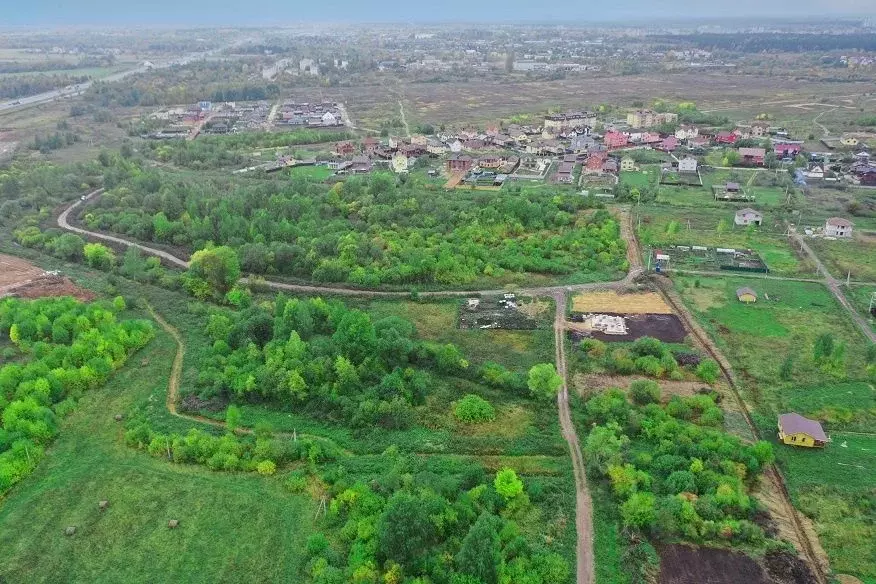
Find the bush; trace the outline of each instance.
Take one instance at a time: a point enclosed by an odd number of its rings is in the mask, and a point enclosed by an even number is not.
[[[647,380],[636,380],[631,383],[630,388],[630,394],[634,402],[640,405],[652,403],[659,403],[661,392],[659,384],[653,381]]]
[[[457,419],[466,423],[477,423],[491,421],[495,419],[495,411],[493,407],[490,403],[479,396],[474,394],[467,394],[457,403],[454,410],[454,414]]]
[[[269,460],[265,460],[258,463],[256,467],[257,472],[261,475],[266,476],[273,475],[276,471],[276,465],[273,461]]]
[[[697,366],[696,373],[699,379],[707,383],[711,384],[715,382],[720,374],[720,369],[717,363],[711,359],[705,359]]]

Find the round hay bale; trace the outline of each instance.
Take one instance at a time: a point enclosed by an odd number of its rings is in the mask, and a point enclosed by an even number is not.
[[[121,414],[116,414],[114,417],[115,421],[118,422],[122,421],[123,417],[123,415]]]
[[[73,536],[76,532],[76,527],[74,526],[70,526],[66,527],[64,532],[66,536]]]
[[[179,521],[175,519],[172,519],[168,521],[168,528],[171,529],[175,529],[179,526]]]
[[[99,501],[98,506],[100,510],[104,510],[107,509],[109,503],[108,500],[103,500]]]

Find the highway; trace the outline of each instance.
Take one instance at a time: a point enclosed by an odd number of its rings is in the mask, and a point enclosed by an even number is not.
[[[184,66],[194,61],[204,59],[218,53],[223,50],[248,42],[253,39],[243,39],[228,46],[209,50],[166,61],[153,61],[151,66],[141,66],[104,77],[96,81],[107,83],[120,81],[131,75],[148,72],[153,69],[161,69],[176,66]],[[80,95],[90,88],[95,81],[87,81],[76,85],[39,94],[15,99],[0,103],[0,113],[53,101],[58,99],[69,98]]]

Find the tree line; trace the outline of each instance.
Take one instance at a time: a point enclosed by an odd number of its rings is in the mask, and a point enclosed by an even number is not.
[[[4,359],[15,358],[0,369],[0,494],[31,472],[42,458],[45,448],[58,432],[59,420],[75,408],[76,402],[84,392],[102,385],[113,371],[119,368],[133,352],[142,347],[152,338],[154,332],[150,322],[141,320],[117,320],[117,314],[125,308],[124,298],[118,297],[112,303],[102,302],[83,304],[71,298],[49,298],[31,301],[10,298],[0,301],[0,340],[7,339],[13,345],[4,349]]]

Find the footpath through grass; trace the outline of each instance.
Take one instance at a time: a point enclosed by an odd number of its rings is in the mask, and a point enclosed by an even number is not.
[[[283,489],[280,479],[265,479],[254,475],[214,473],[202,467],[172,465],[126,447],[122,441],[123,424],[113,421],[115,412],[126,412],[136,401],[163,398],[176,344],[162,330],[151,344],[139,353],[103,388],[85,395],[76,412],[63,422],[59,437],[38,469],[12,491],[0,507],[0,575],[3,581],[37,583],[98,582],[263,582],[294,581],[302,566],[305,539],[311,534],[314,504],[309,497],[292,495]],[[181,521],[178,530],[167,529],[169,518]],[[63,533],[67,526],[77,526],[76,534],[68,537]],[[97,502],[107,499],[110,507],[101,513]]]

